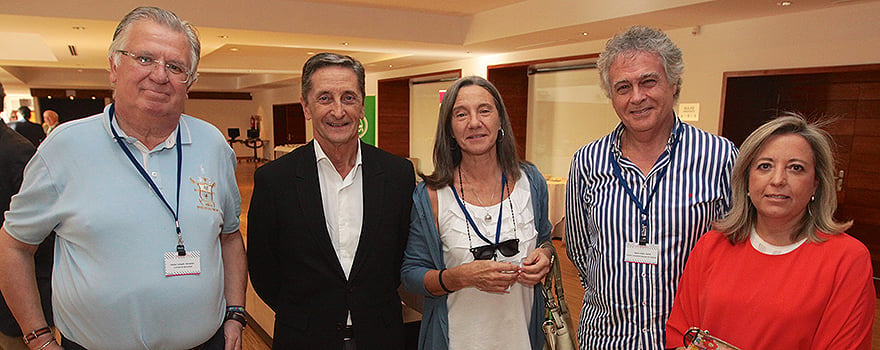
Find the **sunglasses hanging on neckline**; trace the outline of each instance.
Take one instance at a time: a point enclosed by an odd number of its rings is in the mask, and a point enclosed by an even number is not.
[[[519,239],[514,238],[495,244],[490,244],[482,246],[470,248],[470,250],[473,255],[475,260],[488,260],[493,259],[498,256],[496,252],[500,252],[504,257],[510,257],[519,253]]]

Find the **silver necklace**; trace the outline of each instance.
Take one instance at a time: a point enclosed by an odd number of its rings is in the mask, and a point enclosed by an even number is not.
[[[490,223],[491,222],[493,218],[491,214],[491,208],[485,206],[481,199],[477,193],[473,184],[468,181],[471,186],[472,193],[473,191],[474,193],[476,198],[480,204],[482,209],[485,210],[485,215],[483,219],[488,223]],[[493,188],[490,198],[494,198],[494,185]]]

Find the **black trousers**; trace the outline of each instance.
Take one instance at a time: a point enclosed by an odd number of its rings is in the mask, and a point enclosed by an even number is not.
[[[192,349],[195,350],[223,350],[225,347],[225,340],[223,330],[223,326],[221,325],[220,329],[206,342]],[[87,350],[86,348],[74,342],[67,338],[62,334],[61,346],[66,350]]]

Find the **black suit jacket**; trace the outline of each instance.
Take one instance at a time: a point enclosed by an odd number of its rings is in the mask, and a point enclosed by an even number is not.
[[[14,130],[26,138],[36,147],[45,139],[46,135],[43,130],[41,125],[31,122],[27,120],[20,120],[9,123],[9,127]]]
[[[8,210],[12,196],[18,193],[23,179],[23,170],[36,151],[36,147],[24,137],[13,130],[0,120],[0,227],[5,222],[4,212]],[[51,277],[53,262],[54,240],[54,232],[40,244],[35,254],[35,270],[41,302],[46,319],[49,325],[53,325],[51,301]],[[0,293],[0,332],[13,337],[21,336],[22,332]]]
[[[364,215],[361,235],[348,281],[334,250],[325,222],[313,141],[259,168],[255,173],[253,194],[248,212],[247,233],[250,277],[255,291],[276,313],[274,340],[274,349],[342,349],[342,343],[339,328],[344,327],[350,309],[355,341],[359,350],[383,349],[403,349],[404,339],[400,300],[397,292],[403,253],[407,239],[414,184],[414,171],[411,162],[366,144],[361,143],[362,161]]]

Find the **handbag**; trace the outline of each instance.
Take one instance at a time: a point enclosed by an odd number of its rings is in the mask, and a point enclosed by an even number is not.
[[[709,334],[709,331],[694,327],[690,327],[684,335],[684,343],[687,347],[686,350],[740,350],[740,349],[720,339]]]
[[[574,330],[570,312],[564,297],[561,272],[557,255],[555,249],[551,249],[552,253],[550,271],[546,276],[542,286],[542,292],[545,300],[546,316],[542,328],[545,335],[545,341],[544,350],[573,350],[577,349],[576,333]]]

